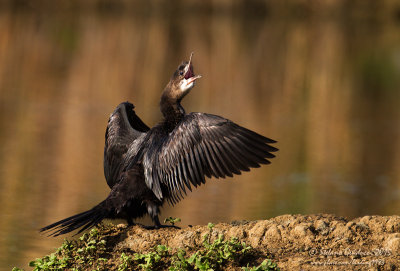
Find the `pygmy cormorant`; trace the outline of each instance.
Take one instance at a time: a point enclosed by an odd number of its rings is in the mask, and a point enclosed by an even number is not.
[[[270,163],[267,159],[275,157],[272,153],[278,150],[268,144],[277,142],[236,124],[229,120],[219,116],[203,113],[194,113],[186,114],[181,104],[182,100],[194,86],[196,80],[201,77],[193,73],[192,55],[188,62],[183,62],[174,73],[162,94],[160,104],[163,120],[151,129],[135,114],[133,105],[128,102],[121,103],[110,116],[105,137],[104,162],[104,171],[106,179],[111,191],[106,199],[88,211],[75,215],[52,224],[41,229],[41,231],[53,231],[49,234],[55,236],[68,233],[76,229],[81,228],[78,233],[96,225],[104,219],[126,219],[129,225],[133,225],[135,219],[148,214],[154,222],[154,228],[164,227],[160,222],[158,217],[160,208],[166,200],[173,205],[185,196],[186,191],[205,183],[205,177],[223,178],[235,174]]]

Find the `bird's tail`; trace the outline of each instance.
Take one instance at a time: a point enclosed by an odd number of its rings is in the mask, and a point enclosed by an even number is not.
[[[103,219],[107,218],[109,212],[104,208],[104,201],[90,210],[75,215],[64,219],[47,226],[40,229],[40,232],[44,232],[48,231],[49,235],[47,236],[57,236],[71,232],[81,227],[83,227],[75,234],[78,234],[89,228],[93,227],[100,223]]]

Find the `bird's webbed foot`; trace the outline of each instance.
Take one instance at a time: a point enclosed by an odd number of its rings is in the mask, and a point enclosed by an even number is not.
[[[172,225],[163,225],[161,224],[155,227],[162,228],[169,228],[182,229],[178,226]]]
[[[145,228],[149,226],[142,225],[144,224],[134,222],[132,219],[133,218],[129,218],[128,220],[127,218],[128,227],[139,226]]]
[[[154,216],[153,219],[154,225],[152,226],[147,226],[144,228],[149,229],[155,229],[166,228],[170,228],[181,229],[180,227],[173,225],[162,225],[159,220],[158,216]]]

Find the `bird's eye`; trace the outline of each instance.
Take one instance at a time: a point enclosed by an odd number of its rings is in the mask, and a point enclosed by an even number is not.
[[[182,75],[185,73],[182,71],[181,70],[179,74]]]

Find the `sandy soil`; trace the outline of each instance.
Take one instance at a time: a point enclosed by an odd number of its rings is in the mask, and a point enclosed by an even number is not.
[[[227,238],[236,237],[250,245],[259,253],[261,259],[255,259],[254,264],[260,263],[266,258],[272,259],[283,270],[398,270],[400,266],[400,216],[383,217],[379,216],[367,216],[350,220],[332,215],[319,214],[315,215],[285,215],[266,220],[249,222],[245,221],[216,224],[213,230],[214,239],[221,233]],[[182,229],[173,229],[147,230],[138,226],[130,227],[123,225],[118,225],[118,230],[113,233],[112,242],[108,242],[114,251],[123,251],[146,252],[159,244],[167,245],[174,250],[180,248],[195,249],[201,245],[203,235],[209,232],[208,226],[195,226]]]

